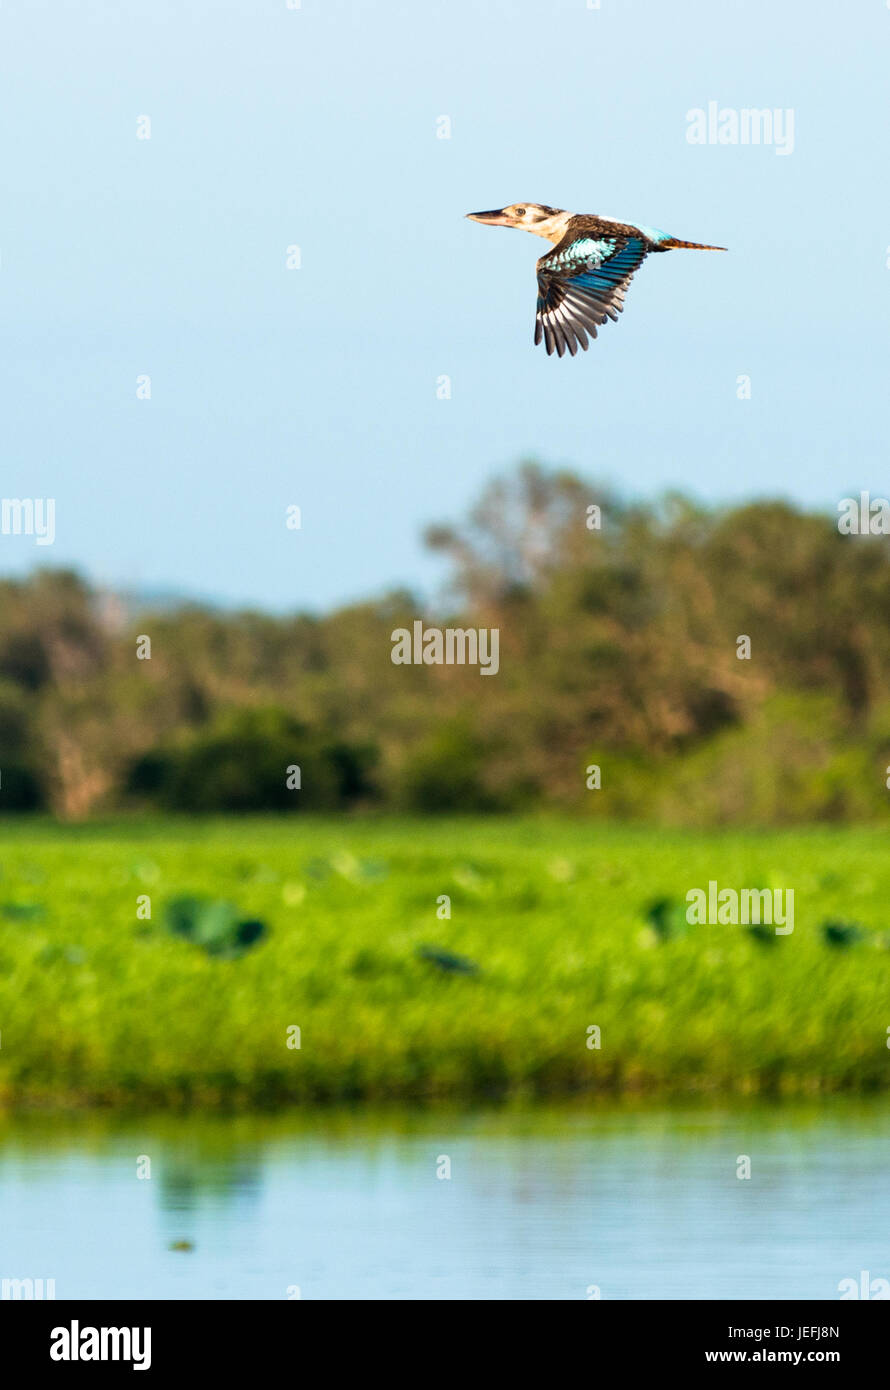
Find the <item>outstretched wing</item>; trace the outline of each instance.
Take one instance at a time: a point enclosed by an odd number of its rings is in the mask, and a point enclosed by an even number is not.
[[[544,339],[548,356],[555,350],[561,358],[566,348],[575,356],[578,344],[586,350],[588,346],[587,333],[596,338],[598,328],[610,319],[617,320],[630,279],[651,248],[642,238],[620,234],[596,236],[582,234],[562,243],[537,262],[538,297],[536,311],[535,344]]]

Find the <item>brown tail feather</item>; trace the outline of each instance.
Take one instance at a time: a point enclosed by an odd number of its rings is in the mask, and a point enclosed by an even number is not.
[[[707,249],[725,251],[727,248],[691,242],[671,237],[661,243],[662,247],[667,249],[676,248],[701,249]]]

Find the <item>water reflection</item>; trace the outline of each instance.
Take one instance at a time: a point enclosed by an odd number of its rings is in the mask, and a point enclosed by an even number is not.
[[[160,1167],[158,1187],[159,1204],[163,1210],[175,1213],[195,1212],[203,1203],[214,1207],[234,1205],[247,1209],[257,1206],[261,1196],[263,1177],[261,1156],[257,1153],[251,1160],[240,1158],[230,1161],[216,1157],[210,1161],[197,1155],[187,1159],[174,1157]]]
[[[813,1106],[652,1108],[581,1105],[562,1110],[306,1112],[284,1116],[30,1117],[0,1122],[0,1278],[55,1278],[58,1297],[286,1298],[295,1285],[305,1298],[586,1298],[592,1285],[606,1298],[838,1298],[838,1282],[867,1271],[890,1278],[890,1192],[885,1174],[890,1122],[885,1105],[829,1100]],[[751,1177],[738,1178],[740,1155],[750,1158]],[[151,1178],[139,1178],[139,1161],[150,1158]]]

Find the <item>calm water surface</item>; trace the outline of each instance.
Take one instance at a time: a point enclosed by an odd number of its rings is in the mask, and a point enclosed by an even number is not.
[[[831,1099],[813,1107],[658,1109],[575,1108],[565,1111],[306,1113],[292,1117],[100,1119],[31,1117],[0,1122],[0,1278],[54,1278],[57,1298],[286,1299],[296,1285],[303,1299],[585,1299],[594,1284],[605,1298],[837,1298],[840,1279],[890,1276],[890,1113],[885,1102],[862,1106]],[[751,1158],[751,1179],[736,1177],[740,1154]],[[136,1177],[141,1155],[151,1159],[151,1178]],[[451,1178],[438,1178],[443,1156],[450,1160]]]

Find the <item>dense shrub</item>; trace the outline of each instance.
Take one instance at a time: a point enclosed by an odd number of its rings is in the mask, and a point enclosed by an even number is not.
[[[277,708],[227,712],[211,725],[166,748],[151,751],[134,762],[127,782],[130,791],[167,809],[198,813],[318,810],[337,810],[360,798],[370,796],[373,790],[370,778],[371,755],[368,749],[324,738]]]

